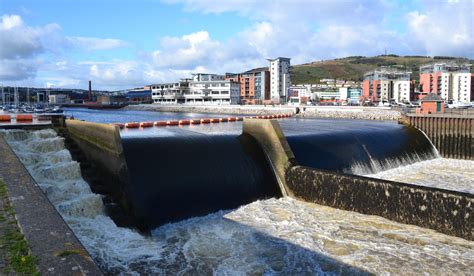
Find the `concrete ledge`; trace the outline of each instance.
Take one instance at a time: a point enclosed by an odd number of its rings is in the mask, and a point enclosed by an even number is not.
[[[66,125],[69,137],[73,140],[84,154],[89,162],[95,165],[99,174],[103,176],[101,179],[108,188],[116,202],[120,204],[123,209],[127,212],[131,211],[130,201],[128,197],[128,170],[123,151],[120,135],[120,128],[114,125],[94,123],[76,120],[66,120]]]
[[[11,203],[15,211],[17,221],[29,245],[33,255],[38,258],[37,266],[40,273],[44,275],[71,275],[80,274],[101,275],[101,272],[74,234],[44,194],[17,157],[2,137],[0,137],[0,176],[7,187]],[[65,254],[68,252],[76,252],[73,254]]]
[[[295,197],[306,201],[370,215],[378,215],[399,222],[429,228],[446,234],[460,237],[469,240],[473,240],[472,217],[472,210],[474,203],[474,196],[471,194],[408,184],[351,175],[339,174],[327,171],[300,166],[295,166],[288,169],[286,173],[286,184]]]
[[[79,138],[92,144],[99,148],[110,152],[114,154],[119,155],[124,152],[123,150],[120,138],[120,132],[118,126],[107,124],[102,124],[82,121],[76,120],[66,120],[66,125],[69,132],[72,136]]]
[[[248,134],[255,138],[260,144],[267,156],[278,181],[283,196],[292,196],[292,191],[286,186],[285,170],[289,168],[294,161],[295,157],[277,121],[273,120],[249,119],[245,118],[243,124],[243,133]]]

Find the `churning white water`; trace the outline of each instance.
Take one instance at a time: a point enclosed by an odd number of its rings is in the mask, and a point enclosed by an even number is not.
[[[402,166],[366,176],[377,178],[414,184],[433,187],[464,192],[474,194],[474,161],[468,160],[461,160],[441,158],[437,158],[435,159],[422,161],[406,166]]]
[[[397,223],[378,217],[365,215],[302,202],[287,198],[257,201],[235,210],[223,211],[162,226],[154,230],[151,237],[145,237],[132,230],[118,227],[104,213],[100,196],[92,193],[87,184],[81,177],[78,164],[72,160],[69,152],[65,150],[63,141],[52,130],[30,131],[0,131],[95,260],[108,274],[206,274],[229,275],[256,274],[316,274],[324,272],[345,273],[369,272],[374,273],[397,273],[470,274],[474,265],[474,242],[441,234],[431,230]]]

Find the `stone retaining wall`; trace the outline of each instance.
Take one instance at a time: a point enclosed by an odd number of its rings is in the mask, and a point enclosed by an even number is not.
[[[382,108],[375,108],[353,107],[305,107],[307,108],[302,107],[299,115],[297,116],[304,118],[322,118],[345,119],[351,119],[374,120],[397,120],[401,117],[401,113],[399,111]]]
[[[472,211],[474,203],[474,195],[465,193],[376,179],[352,175],[339,174],[327,171],[300,166],[293,166],[286,171],[286,182],[295,197],[305,201],[370,215],[375,215],[399,222],[429,228],[446,234],[460,237],[469,240],[473,240],[472,221]]]

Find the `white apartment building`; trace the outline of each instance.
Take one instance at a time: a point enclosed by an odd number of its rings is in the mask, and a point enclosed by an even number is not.
[[[447,63],[437,63],[435,64],[429,64],[420,66],[420,82],[422,86],[422,93],[425,94],[432,92],[437,94],[447,101],[469,102],[474,100],[474,87],[473,83],[474,79],[474,74],[470,73],[471,64]]]
[[[471,96],[472,74],[470,73],[441,73],[441,80],[440,87],[441,97],[444,99],[462,102],[469,102],[474,100]]]
[[[194,74],[188,92],[184,94],[185,102],[187,104],[240,104],[240,83],[230,80],[225,80],[225,75],[207,74],[198,73],[200,74]]]
[[[289,93],[290,84],[291,80],[290,75],[290,58],[279,57],[275,59],[267,59],[270,63],[269,69],[270,73],[270,90],[271,98],[273,102],[278,103],[285,104]]]
[[[166,104],[176,104],[185,102],[184,94],[189,91],[189,87],[190,79],[181,79],[180,82],[174,83],[170,83],[156,84],[150,85],[152,94],[152,99],[153,103]]]
[[[400,103],[405,103],[410,101],[410,89],[411,85],[410,81],[404,80],[396,80],[394,81],[393,82],[393,87],[392,100],[395,100],[395,102]]]
[[[160,104],[240,104],[240,84],[237,82],[225,80],[223,75],[209,74],[200,74],[194,74],[192,79],[183,79],[176,83],[171,83],[155,84],[151,85],[153,103]]]

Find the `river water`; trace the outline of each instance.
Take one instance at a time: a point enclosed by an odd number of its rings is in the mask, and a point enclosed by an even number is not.
[[[259,200],[232,210],[224,210],[206,215],[164,225],[153,230],[151,236],[144,236],[131,229],[117,227],[105,213],[100,195],[92,193],[88,185],[81,177],[79,164],[72,160],[64,145],[64,141],[53,130],[30,131],[9,130],[0,131],[36,181],[70,226],[94,259],[107,274],[158,274],[199,275],[206,274],[229,275],[260,274],[296,275],[329,273],[342,274],[354,273],[401,274],[419,273],[469,275],[474,267],[474,242],[438,233],[432,230],[398,223],[375,216],[370,216],[302,202],[289,198]],[[419,169],[412,178],[408,173],[402,180],[434,183],[441,187],[460,188],[449,176],[455,173],[457,183],[464,183],[472,178],[472,161],[460,161],[435,158],[430,160],[414,163],[405,168],[397,168],[405,173]],[[231,133],[238,130],[229,124],[215,125],[211,133]],[[203,126],[165,130],[177,136],[182,131],[210,132]],[[376,173],[376,177],[393,179],[401,174],[392,170]],[[428,169],[437,164],[444,170],[434,169],[446,177],[433,177]],[[123,135],[146,135],[138,129],[135,133],[129,131]],[[391,127],[385,123],[375,123],[384,126]],[[468,169],[458,171],[461,166]]]

